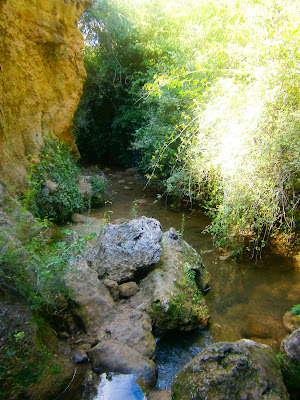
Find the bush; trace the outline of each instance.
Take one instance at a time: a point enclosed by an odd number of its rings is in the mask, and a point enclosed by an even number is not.
[[[90,196],[91,207],[92,206],[99,206],[104,204],[107,194],[107,187],[106,189],[107,183],[107,179],[103,176],[91,176],[89,179],[89,183],[91,184],[92,190]]]
[[[28,302],[33,309],[40,309],[45,306],[51,308],[56,307],[56,301],[61,295],[69,296],[70,294],[64,283],[64,277],[71,268],[69,261],[73,258],[82,253],[86,246],[87,242],[94,235],[86,236],[77,236],[69,230],[59,231],[53,229],[50,222],[46,220],[42,221],[34,220],[30,214],[23,209],[19,209],[11,219],[9,225],[2,225],[0,231],[0,290],[7,290],[20,296]]]
[[[24,200],[25,206],[38,218],[43,219],[47,218],[59,223],[63,223],[69,219],[72,213],[80,211],[83,205],[83,199],[76,185],[76,181],[80,171],[75,159],[70,152],[69,146],[60,141],[52,139],[45,139],[45,144],[42,150],[39,162],[35,157],[31,157],[31,171],[29,177],[29,188]]]

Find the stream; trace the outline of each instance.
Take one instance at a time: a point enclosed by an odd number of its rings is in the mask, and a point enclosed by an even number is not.
[[[149,187],[145,188],[146,182],[143,177],[136,175],[126,175],[123,171],[108,175],[113,202],[108,202],[104,207],[93,210],[91,216],[100,219],[122,222],[144,215],[155,218],[161,222],[164,232],[171,227],[184,230],[183,238],[197,250],[202,256],[204,264],[211,275],[211,288],[205,298],[211,314],[209,330],[200,330],[187,334],[169,335],[164,338],[157,338],[156,362],[159,373],[156,389],[170,388],[174,375],[180,369],[204,348],[216,341],[235,341],[245,337],[270,346],[278,353],[281,341],[286,335],[282,322],[283,315],[295,304],[300,303],[300,271],[296,261],[275,254],[264,253],[263,258],[253,259],[247,256],[237,260],[233,258],[222,259],[222,254],[214,247],[210,235],[202,232],[209,223],[209,219],[200,211],[178,210],[164,199],[156,200],[156,192]],[[145,398],[131,376],[113,374],[109,377],[103,376],[94,378],[94,391],[83,395],[82,400],[131,400],[139,400]]]

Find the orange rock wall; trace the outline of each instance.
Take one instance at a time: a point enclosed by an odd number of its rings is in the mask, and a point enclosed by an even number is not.
[[[82,57],[83,41],[82,36],[77,26],[78,21],[83,12],[90,5],[90,0],[0,0],[0,177],[19,188],[25,187],[28,161],[28,155],[38,155],[43,143],[43,137],[50,134],[71,144],[74,151],[78,152],[71,129],[73,116],[80,98],[85,74]]]

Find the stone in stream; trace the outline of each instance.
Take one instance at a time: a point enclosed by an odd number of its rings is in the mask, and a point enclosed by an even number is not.
[[[300,316],[294,314],[289,311],[284,314],[283,321],[284,328],[285,328],[287,332],[291,333],[296,330],[300,328]]]
[[[131,282],[124,283],[120,285],[119,286],[119,293],[121,298],[128,298],[134,296],[139,290],[139,288],[136,282],[131,281]]]
[[[292,399],[300,399],[300,328],[284,339],[281,344],[281,355],[280,357],[282,370],[285,383],[291,395]]]
[[[163,244],[163,252],[159,264],[141,282],[139,286],[139,292],[134,296],[129,299],[132,306],[145,311],[149,314],[153,321],[155,334],[160,335],[172,331],[189,331],[197,327],[202,327],[206,326],[209,318],[209,314],[204,299],[198,286],[197,282],[203,285],[201,289],[206,288],[209,276],[204,267],[200,256],[195,250],[179,237],[177,231],[172,228],[163,235],[162,246]]]
[[[159,261],[162,251],[160,244],[162,236],[162,229],[159,221],[151,218],[142,217],[120,225],[107,224],[103,227],[103,231],[97,240],[87,259],[98,274],[101,279],[105,278],[116,281],[120,284],[134,279],[136,274],[145,272],[152,265]]]
[[[119,285],[114,281],[109,279],[105,279],[104,278],[103,283],[108,289],[114,301],[118,301],[119,299]]]
[[[110,322],[104,323],[99,332],[98,336],[98,340],[101,341],[105,340],[109,345],[109,341],[125,344],[134,349],[142,355],[140,356],[151,358],[149,359],[154,359],[156,346],[154,337],[152,333],[152,320],[146,312],[132,308],[126,304],[120,304],[114,317],[114,319]]]
[[[68,287],[72,289],[72,293],[74,300],[78,307],[73,310],[74,313],[83,325],[86,332],[93,338],[97,338],[101,325],[114,317],[116,311],[114,302],[109,291],[101,281],[100,283],[96,272],[89,267],[86,261],[82,259],[78,259],[73,264],[73,268],[66,276],[65,281]]]
[[[117,342],[109,341],[102,341],[88,352],[90,358],[94,369],[100,369],[103,371],[116,372],[124,374],[134,374],[142,381],[142,385],[148,387],[154,387],[157,377],[157,369],[155,363],[142,355],[134,349],[125,344]]]
[[[199,353],[200,354],[183,367],[177,374],[174,379],[172,387],[172,400],[204,400],[208,399],[221,400],[242,400],[246,399],[257,400],[289,400],[289,395],[284,384],[278,361],[275,354],[268,346],[262,345],[250,340],[243,339],[233,343],[223,342],[211,345]]]
[[[106,224],[98,238],[94,239],[87,260],[77,260],[67,279],[67,284],[73,288],[75,302],[79,307],[74,311],[82,322],[86,332],[90,337],[90,343],[98,344],[88,354],[92,361],[94,368],[103,368],[107,371],[125,373],[134,373],[141,378],[146,385],[154,385],[156,378],[156,368],[153,360],[155,356],[155,341],[152,331],[154,323],[155,331],[161,333],[179,330],[187,331],[197,327],[206,325],[209,317],[206,305],[197,284],[203,289],[208,286],[208,275],[197,252],[180,238],[176,230],[171,229],[163,235],[160,223],[154,219],[143,217],[118,225]],[[131,278],[143,278],[148,273],[138,286]],[[125,299],[118,302],[118,294]]]

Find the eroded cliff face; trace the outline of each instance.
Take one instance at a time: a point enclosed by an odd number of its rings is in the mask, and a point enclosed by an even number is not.
[[[51,134],[69,143],[75,152],[77,151],[73,135],[71,131],[72,119],[80,98],[85,74],[82,57],[83,41],[82,36],[77,26],[78,20],[87,7],[91,5],[91,0],[0,0],[0,177],[19,188],[24,187],[29,155],[38,155],[43,143],[43,135],[47,136]]]

